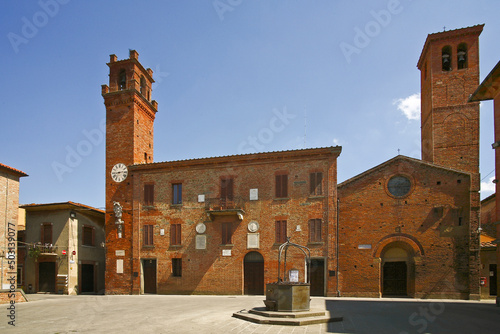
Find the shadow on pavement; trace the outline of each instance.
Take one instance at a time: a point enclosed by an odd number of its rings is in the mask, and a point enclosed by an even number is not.
[[[395,333],[399,334],[412,333],[476,333],[487,334],[500,333],[500,308],[491,303],[463,301],[421,300],[375,300],[371,301],[361,300],[327,299],[325,303],[326,309],[336,316],[344,316],[343,322],[328,324],[328,332],[335,333],[381,333],[388,334]]]

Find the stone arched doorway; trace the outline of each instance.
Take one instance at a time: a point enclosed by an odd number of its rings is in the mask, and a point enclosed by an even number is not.
[[[264,258],[259,252],[253,251],[246,254],[244,258],[244,294],[249,295],[264,295]]]
[[[414,237],[409,235],[400,234],[387,236],[381,239],[374,248],[373,255],[379,264],[380,281],[379,292],[382,297],[387,296],[402,296],[415,297],[416,292],[415,288],[416,276],[416,265],[421,264],[421,258],[424,254],[424,249],[418,240]]]

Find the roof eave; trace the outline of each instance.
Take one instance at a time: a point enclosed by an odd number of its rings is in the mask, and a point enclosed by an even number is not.
[[[493,99],[499,94],[500,90],[500,60],[496,65],[491,71],[488,75],[478,87],[474,93],[470,96],[468,102],[475,102],[489,100]]]

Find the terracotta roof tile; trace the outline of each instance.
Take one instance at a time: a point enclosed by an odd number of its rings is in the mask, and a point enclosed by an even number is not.
[[[0,169],[5,169],[10,172],[16,174],[17,174],[22,177],[24,176],[28,176],[28,174],[27,174],[22,171],[11,167],[4,164],[0,163]]]

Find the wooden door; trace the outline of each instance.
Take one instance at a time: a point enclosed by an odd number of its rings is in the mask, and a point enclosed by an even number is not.
[[[324,296],[324,288],[325,282],[324,278],[325,276],[325,272],[324,259],[312,259],[309,267],[310,281],[310,292],[311,296]]]
[[[497,264],[490,264],[489,267],[490,274],[489,278],[490,294],[490,296],[496,296],[497,294]],[[493,274],[492,276],[491,274],[492,272]]]
[[[43,292],[50,292],[55,293],[56,271],[55,262],[39,262],[39,287],[38,291]]]
[[[250,252],[245,256],[244,261],[244,294],[249,295],[264,295],[264,260],[261,254],[257,252]]]
[[[79,291],[83,293],[88,292],[95,292],[94,271],[94,265],[92,264],[82,264],[81,267],[81,291]]]
[[[400,261],[396,262],[385,262],[383,269],[383,296],[407,296],[407,266],[406,262]]]
[[[144,293],[148,293],[155,294],[157,293],[156,284],[156,259],[147,259],[143,260],[143,271],[144,289]]]

